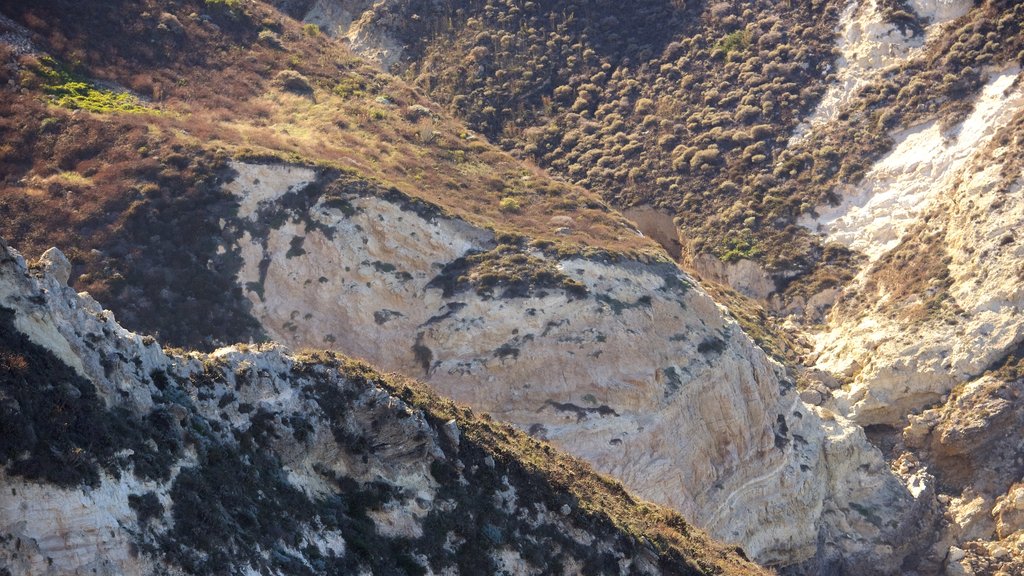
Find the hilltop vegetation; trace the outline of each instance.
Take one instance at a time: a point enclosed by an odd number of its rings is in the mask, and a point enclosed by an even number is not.
[[[557,180],[495,148],[398,79],[375,70],[334,40],[257,2],[96,2],[86,4],[50,0],[36,3],[0,2],[0,9],[25,27],[9,31],[19,44],[0,44],[0,130],[5,136],[0,148],[0,230],[32,258],[54,244],[65,247],[73,264],[75,285],[110,303],[125,323],[176,344],[208,348],[224,343],[264,339],[233,279],[241,260],[224,250],[223,222],[232,212],[235,200],[221,190],[231,159],[298,163],[345,175],[349,183],[382,193],[392,190],[498,232],[515,232],[570,253],[596,249],[647,257],[658,253],[656,244],[637,235],[625,220],[592,193]],[[551,224],[554,214],[570,215]]]
[[[357,25],[394,38],[405,49],[396,69],[491,139],[621,207],[644,204],[662,207],[676,215],[688,257],[707,252],[727,262],[745,258],[757,260],[798,294],[815,285],[846,281],[850,253],[840,246],[827,247],[796,223],[797,217],[837,198],[834,192],[837,183],[857,183],[870,165],[892,147],[888,131],[940,116],[953,123],[979,88],[984,66],[1022,60],[1023,5],[1005,0],[985,0],[932,45],[924,56],[887,72],[880,82],[866,87],[831,127],[802,140],[790,141],[797,124],[813,110],[826,88],[835,60],[833,37],[841,1],[780,2],[756,0],[706,3],[656,0],[628,3],[483,0],[440,3],[440,11],[422,14],[415,2],[387,2],[370,7]],[[921,34],[921,21],[900,2],[882,3],[883,15],[907,33]]]

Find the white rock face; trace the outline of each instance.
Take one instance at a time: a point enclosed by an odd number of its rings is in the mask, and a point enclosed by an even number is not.
[[[992,71],[988,82],[977,99],[973,111],[963,123],[944,134],[937,120],[894,135],[895,145],[892,151],[874,165],[857,186],[840,191],[843,201],[838,205],[819,208],[817,219],[806,215],[799,223],[824,234],[827,240],[840,243],[866,255],[873,261],[896,246],[909,227],[917,223],[936,198],[946,193],[963,178],[965,168],[975,168],[984,163],[986,148],[998,130],[1009,122],[1024,106],[1024,91],[1016,84],[1021,70],[1017,65],[1005,69]]]
[[[915,56],[932,36],[941,33],[942,25],[967,13],[973,4],[970,0],[911,0],[910,5],[920,15],[930,20],[924,37],[916,36],[884,20],[877,0],[850,0],[841,15],[836,32],[838,37],[836,47],[840,53],[834,72],[836,78],[830,85],[815,111],[795,132],[793,141],[798,141],[810,131],[835,119],[839,113],[856,95],[859,90],[874,81],[878,73],[888,67],[899,64]]]
[[[135,512],[128,507],[128,495],[154,488],[129,477],[120,481],[105,476],[98,488],[89,490],[61,489],[53,486],[7,477],[0,471],[0,483],[7,493],[0,501],[0,533],[11,536],[22,543],[17,556],[5,558],[7,550],[0,550],[0,568],[5,566],[15,574],[96,574],[107,576],[126,574],[138,575],[152,573],[154,569],[153,561],[130,554],[131,537],[122,527],[135,525]]]
[[[257,212],[260,207],[276,200],[290,192],[302,189],[312,182],[315,176],[315,171],[309,168],[292,166],[267,166],[255,164],[244,164],[230,161],[229,165],[238,172],[238,177],[226,184],[225,188],[240,199],[239,213],[244,214],[251,219],[255,219]],[[252,193],[243,194],[244,190]]]
[[[303,21],[316,24],[327,33],[344,37],[348,39],[353,49],[369,60],[378,63],[385,71],[400,61],[404,53],[404,45],[389,35],[389,31],[398,28],[400,16],[409,0],[315,0],[303,17]],[[371,8],[379,11],[382,16],[375,18]],[[423,7],[424,11],[431,7]]]
[[[327,0],[315,0],[302,20],[306,22],[316,24],[326,33],[333,34],[346,35],[353,22],[368,8],[373,4],[372,0],[351,1]]]
[[[164,428],[139,440],[155,445],[178,432],[183,443],[162,480],[141,480],[130,463],[131,449],[118,451],[115,475],[105,465],[95,483],[62,488],[45,476],[31,481],[9,472],[6,451],[0,476],[0,573],[12,576],[71,575],[142,575],[190,573],[275,574],[314,573],[351,552],[349,535],[331,527],[338,514],[350,516],[363,509],[371,525],[354,528],[358,538],[402,539],[396,550],[410,550],[410,561],[442,563],[442,574],[459,574],[453,555],[429,547],[423,524],[430,514],[445,527],[444,515],[474,507],[468,514],[490,514],[490,501],[505,514],[500,530],[523,535],[533,545],[580,567],[594,549],[613,558],[625,573],[661,574],[658,553],[608,527],[595,526],[588,514],[570,515],[547,510],[545,503],[565,494],[546,495],[535,479],[493,459],[476,440],[461,440],[457,422],[433,425],[425,415],[377,384],[372,373],[348,376],[341,360],[302,363],[275,346],[226,348],[209,355],[166,356],[157,345],[121,328],[86,295],[78,295],[49,273],[30,274],[23,258],[0,241],[0,306],[6,322],[12,312],[16,332],[54,355],[30,352],[29,369],[40,370],[75,357],[74,368],[96,387],[94,418],[146,416],[155,405],[169,417]],[[501,531],[486,548],[510,574],[537,574],[536,553],[527,559],[501,540]],[[4,414],[40,416],[27,405],[13,406],[7,364],[2,364]],[[262,476],[256,487],[244,485],[219,466],[234,459],[235,466],[250,466]],[[280,519],[247,515],[275,507],[297,515],[289,521],[295,531],[280,535]],[[212,494],[200,471],[211,465],[230,496]],[[223,564],[205,565],[209,554],[196,546],[208,530]],[[437,465],[453,470],[451,485],[441,485],[434,471]],[[144,494],[153,500],[144,519],[132,499]],[[477,503],[457,491],[473,483],[482,486]],[[373,499],[374,490],[359,494],[368,485],[388,487],[389,497]],[[95,455],[87,445],[77,465],[87,465]],[[474,471],[486,467],[501,481],[483,479]],[[465,442],[476,442],[476,451],[458,452]],[[55,443],[31,448],[46,452],[65,438],[56,438]],[[539,501],[526,501],[516,495],[527,490]],[[253,550],[253,537],[268,549]],[[225,523],[221,520],[228,514],[242,514]]]
[[[918,15],[927,18],[933,23],[940,23],[949,21],[965,15],[974,4],[968,0],[909,0],[908,3]]]
[[[58,248],[50,248],[43,253],[40,258],[40,262],[49,274],[53,275],[56,280],[62,284],[67,284],[71,273],[71,264],[64,254]]]
[[[734,262],[724,262],[711,254],[699,254],[689,264],[695,272],[702,278],[711,279],[731,287],[750,297],[763,301],[767,300],[777,289],[776,283],[764,270],[759,264],[751,260],[744,259]]]
[[[800,402],[780,366],[767,358],[693,281],[672,265],[573,258],[555,262],[562,273],[585,286],[589,294],[578,298],[559,288],[537,289],[519,298],[482,295],[471,289],[443,290],[444,277],[458,258],[495,247],[494,235],[457,220],[418,212],[376,197],[352,195],[341,208],[335,199],[317,202],[307,214],[294,214],[280,227],[240,239],[240,251],[246,263],[239,277],[261,323],[274,338],[294,346],[331,346],[389,369],[424,378],[448,395],[550,440],[618,478],[645,497],[674,507],[717,537],[741,544],[752,557],[767,563],[790,564],[839,553],[818,543],[818,530],[840,532],[838,525],[863,525],[861,510],[872,509],[899,526],[920,511],[907,490],[888,472],[879,455],[852,426],[838,418],[824,422],[817,412]],[[861,561],[899,563],[891,528],[870,528],[844,553],[852,565]],[[236,165],[242,184],[230,188],[237,194],[271,198],[275,192],[258,188],[246,165]],[[297,176],[278,185],[295,186]],[[889,546],[887,554],[879,554],[876,546]]]
[[[895,151],[876,165],[859,188],[868,199],[860,209],[847,204],[848,212],[834,216],[828,229],[830,237],[862,250],[876,259],[893,247],[911,226],[928,220],[920,235],[938,234],[949,257],[950,295],[962,313],[943,322],[918,322],[885,312],[886,294],[868,294],[879,309],[855,317],[832,317],[830,328],[817,336],[817,367],[852,378],[850,389],[836,392],[839,408],[860,423],[896,423],[906,414],[940,398],[956,384],[977,375],[1024,338],[1024,319],[1019,311],[1024,301],[1019,264],[1024,248],[1014,232],[1024,226],[1024,204],[1006,200],[1020,195],[1020,181],[1006,189],[1000,159],[1006,152],[1006,142],[994,140],[997,132],[1024,111],[1024,91],[1019,82],[1019,68],[1014,67],[993,73],[969,118],[956,130],[954,139],[945,141],[932,124],[906,135]],[[865,272],[850,291],[867,290]]]

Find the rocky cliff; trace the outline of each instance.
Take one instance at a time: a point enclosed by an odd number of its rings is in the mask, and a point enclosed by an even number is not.
[[[754,558],[765,563],[847,567],[886,564],[892,572],[912,549],[898,534],[928,522],[931,502],[925,485],[911,491],[893,475],[859,429],[834,414],[803,405],[782,366],[768,358],[697,284],[669,261],[637,262],[610,254],[559,254],[521,238],[501,237],[411,199],[320,182],[315,169],[235,163],[236,176],[226,187],[239,198],[238,220],[227,225],[239,239],[237,248],[245,262],[238,277],[253,305],[253,313],[274,339],[295,346],[327,346],[426,380],[443,392],[576,454],[645,497],[674,508],[718,538],[739,544]]]
[[[675,514],[635,500],[622,487],[529,437],[439,398],[415,383],[380,376],[367,366],[332,354],[293,355],[276,346],[224,348],[211,355],[162,350],[156,341],[124,330],[90,297],[67,288],[69,262],[55,249],[30,268],[19,254],[0,242],[0,447],[0,573],[16,575],[57,574],[307,574],[340,573],[406,574],[501,573],[757,574],[761,570],[709,540]]]
[[[579,457],[756,559],[794,574],[1012,574],[1022,571],[1020,421],[1022,106],[1024,4],[1007,0],[844,0],[709,2],[308,0],[67,3],[0,2],[0,131],[0,230],[38,257],[50,245],[67,247],[68,264],[52,251],[38,262],[51,273],[30,281],[53,293],[66,281],[101,296],[127,327],[209,350],[238,340],[333,350],[402,373]],[[23,407],[63,414],[82,397],[101,430],[153,441],[125,444],[87,435],[90,426],[67,424],[75,435],[46,453],[10,453],[6,479],[22,495],[3,514],[24,514],[46,494],[85,537],[28,534],[41,551],[69,550],[67,564],[151,570],[156,556],[194,571],[231,567],[315,573],[330,559],[375,572],[459,569],[529,573],[540,562],[536,545],[555,550],[566,572],[592,572],[595,565],[672,572],[659,547],[620,540],[615,516],[599,559],[545,532],[581,534],[556,498],[508,531],[476,509],[451,521],[482,534],[436,529],[436,513],[491,493],[446,493],[445,483],[491,467],[484,456],[457,456],[468,468],[447,472],[369,441],[378,424],[353,420],[334,444],[303,438],[294,414],[310,412],[319,427],[335,425],[320,387],[324,370],[345,394],[344,414],[376,411],[376,400],[426,411],[384,434],[426,434],[424,458],[451,462],[449,417],[411,400],[394,381],[366,376],[345,360],[243,347],[206,356],[164,353],[108,325],[117,354],[46,319],[52,298],[13,305],[11,346],[43,345],[63,364],[33,348],[48,373],[91,381],[106,413],[81,381],[57,391],[53,405],[21,397],[7,405],[34,431],[15,440],[34,447],[40,439]],[[303,541],[248,531],[247,524],[279,511],[246,501],[203,520],[241,526],[223,558],[181,535],[169,501],[179,476],[206,491],[212,445],[280,489],[273,501],[297,502],[290,525]],[[398,546],[391,541],[349,542],[359,533],[401,537],[410,554],[364,555],[364,547]],[[86,298],[71,307],[82,321],[107,315]],[[269,367],[251,392],[237,377],[252,365]],[[17,570],[38,571],[41,556],[18,556]],[[358,504],[338,509],[337,491],[353,490]],[[506,488],[486,477],[510,515]],[[23,373],[28,360],[11,357],[7,373]],[[321,472],[337,451],[348,464]],[[336,509],[336,524],[313,516]],[[67,487],[59,496],[37,479]]]
[[[953,574],[1013,574],[1024,567],[1015,521],[1015,484],[1021,475],[1017,427],[1019,373],[1015,369],[1022,337],[1019,245],[1022,126],[1024,103],[1019,58],[980,66],[975,90],[963,99],[963,109],[956,113],[927,114],[889,133],[893,146],[856,181],[836,186],[837,203],[823,206],[800,221],[832,241],[864,255],[855,277],[840,289],[831,288],[817,295],[819,310],[831,311],[815,318],[800,302],[784,311],[802,318],[813,342],[806,358],[815,398],[866,427],[898,472],[934,475],[943,520],[922,570]],[[818,112],[807,122],[808,133],[826,130],[838,111],[856,109],[866,94],[855,87],[899,68],[910,68],[940,51],[949,34],[968,42],[979,25],[1019,21],[1019,15],[993,13],[990,6],[973,6],[966,2],[911,2],[924,21],[917,35],[884,20],[880,3],[851,3],[841,19],[837,86],[824,97]]]

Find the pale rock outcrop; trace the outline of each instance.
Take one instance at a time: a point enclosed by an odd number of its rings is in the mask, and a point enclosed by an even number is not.
[[[971,8],[973,3],[968,0],[908,0],[908,4],[918,15],[928,19],[930,23],[940,23],[947,22],[965,15]]]
[[[58,248],[50,248],[42,254],[39,261],[46,271],[54,277],[60,284],[67,284],[72,270],[70,261],[66,257]]]
[[[1019,532],[1024,531],[1024,484],[1018,483],[1013,486],[1006,494],[998,498],[995,505],[992,509],[992,515],[996,522],[996,530],[999,538],[1007,538]]]
[[[619,532],[609,521],[593,522],[590,515],[550,512],[545,503],[566,499],[508,462],[498,461],[477,440],[461,440],[456,422],[436,423],[382,386],[378,375],[335,356],[298,359],[273,346],[224,348],[212,354],[165,355],[157,343],[124,330],[88,296],[77,295],[45,267],[30,269],[22,257],[0,241],[0,312],[5,354],[21,354],[23,361],[10,364],[11,356],[0,356],[0,409],[33,429],[50,430],[44,420],[82,411],[93,419],[71,433],[90,434],[105,427],[160,421],[159,427],[134,427],[134,433],[99,437],[100,442],[116,444],[112,460],[101,454],[97,445],[79,446],[68,471],[51,465],[17,469],[13,461],[52,462],[56,447],[77,440],[60,436],[29,442],[27,453],[0,452],[0,573],[12,576],[83,575],[367,573],[375,560],[394,573],[392,552],[429,574],[477,574],[490,564],[514,574],[538,574],[537,558],[561,558],[571,573],[583,573],[596,557],[617,563],[624,573],[657,574],[680,563]],[[54,373],[69,381],[45,383],[77,389],[78,401],[55,405],[59,412],[38,413],[34,389],[18,389],[21,378],[47,378]],[[456,558],[455,552],[478,516],[489,519],[470,559]],[[158,471],[140,472],[139,450]],[[732,566],[757,574],[757,569],[733,558]]]
[[[402,23],[401,19],[409,8],[407,0],[315,0],[302,18],[306,22],[316,24],[327,33],[348,39],[352,48],[366,58],[377,63],[386,70],[400,62],[405,50],[401,42],[391,35],[391,31],[397,29]],[[429,6],[423,6],[418,9],[427,10],[436,9]],[[419,19],[418,15],[413,14],[413,19]]]
[[[945,555],[946,574],[968,573],[993,574],[1002,572],[1016,574],[1024,567],[1024,490],[1020,485],[1021,472],[1024,468],[1024,449],[1016,432],[1024,426],[1024,380],[999,378],[998,373],[991,373],[963,385],[944,402],[917,415],[911,415],[902,435],[906,448],[917,454],[924,466],[934,474],[946,508],[944,528],[937,536],[933,557],[938,559]]]
[[[305,199],[306,210],[289,212],[277,228],[242,227],[238,248],[245,262],[239,278],[261,323],[274,338],[294,346],[329,346],[367,359],[383,367],[427,379],[442,392],[551,441],[617,477],[645,497],[674,507],[717,537],[740,544],[754,559],[775,564],[822,563],[851,569],[869,565],[895,572],[908,544],[901,533],[927,516],[929,496],[914,500],[855,426],[802,404],[781,366],[768,359],[695,283],[671,264],[574,257],[557,260],[525,247],[524,257],[556,265],[559,272],[587,290],[583,295],[553,285],[510,296],[477,291],[465,281],[475,276],[459,259],[495,248],[494,234],[445,215],[365,193],[347,195]],[[231,189],[247,207],[245,196],[272,198],[249,174],[267,168],[235,163],[239,175]],[[859,530],[835,547],[818,534],[839,534],[851,526]],[[239,213],[240,222],[260,222],[260,210]],[[295,190],[302,178],[295,175],[277,185]]]
[[[104,576],[155,572],[153,560],[132,555],[133,539],[125,527],[134,525],[135,514],[128,505],[128,495],[153,489],[131,476],[118,480],[104,476],[99,487],[87,490],[66,489],[10,477],[0,472],[0,483],[7,494],[0,501],[0,569],[6,568],[13,575],[96,574]]]
[[[933,249],[947,251],[948,288],[936,284],[935,291],[946,289],[951,303],[959,312],[947,318],[925,319],[900,315],[886,294],[870,292],[872,269],[867,267],[846,293],[860,294],[870,309],[856,313],[833,313],[828,329],[817,335],[816,367],[849,379],[850,388],[836,392],[838,408],[862,424],[897,423],[907,414],[938,400],[956,384],[979,374],[1024,338],[1024,317],[1018,312],[1024,301],[1019,264],[1024,248],[1014,232],[1024,225],[1024,204],[1006,199],[1020,196],[1022,174],[1007,180],[1002,160],[1013,138],[996,139],[996,134],[1024,112],[1024,89],[1019,81],[1019,67],[990,71],[989,82],[978,99],[974,112],[945,139],[933,123],[908,132],[894,151],[875,166],[860,185],[862,208],[853,210],[849,201],[837,211],[826,228],[830,237],[878,258],[902,239],[906,231],[916,225],[915,238],[937,237]]]
[[[776,281],[756,262],[745,258],[734,262],[725,262],[711,254],[700,254],[690,260],[689,265],[700,277],[712,280],[731,287],[747,296],[766,302],[777,289]]]
[[[964,171],[986,166],[987,147],[998,130],[1009,122],[1024,106],[1024,91],[1014,87],[1020,72],[1019,67],[1013,66],[1005,69],[990,71],[988,82],[976,100],[973,112],[958,126],[944,133],[938,120],[894,134],[895,144],[891,152],[874,164],[859,184],[838,191],[843,201],[837,205],[818,208],[816,217],[803,216],[801,224],[823,233],[828,241],[837,242],[867,255],[872,262],[895,247],[911,226],[918,222],[938,197],[948,193],[965,176]]]
[[[363,12],[373,4],[373,0],[352,0],[343,2],[338,0],[315,0],[303,18],[304,22],[318,25],[320,29],[329,34],[335,34],[343,36],[347,35],[352,24]]]
[[[917,14],[928,19],[924,37],[884,20],[878,0],[850,0],[841,14],[836,30],[837,38],[836,47],[840,54],[833,73],[835,77],[813,113],[794,132],[794,141],[800,140],[813,130],[829,124],[855,98],[859,90],[874,81],[880,72],[891,66],[900,64],[918,54],[931,36],[940,34],[944,24],[967,13],[973,3],[969,0],[911,0],[909,4]]]
[[[651,206],[635,206],[622,211],[623,215],[631,222],[635,224],[640,232],[658,242],[673,259],[679,259],[683,249],[678,228],[671,213]]]

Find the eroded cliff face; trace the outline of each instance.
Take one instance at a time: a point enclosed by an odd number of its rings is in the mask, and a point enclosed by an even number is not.
[[[32,268],[0,240],[0,430],[5,435],[0,454],[0,572],[11,575],[217,573],[314,574],[329,573],[534,574],[555,566],[568,575],[609,569],[640,574],[761,573],[757,568],[691,530],[676,516],[643,508],[616,485],[524,436],[477,418],[413,385],[384,379],[366,366],[329,354],[299,357],[272,346],[223,348],[212,355],[165,353],[156,342],[124,330],[94,301],[67,288],[67,261],[55,250]],[[634,522],[623,515],[661,523],[660,534],[624,531]],[[531,459],[543,457],[574,478],[557,480]]]
[[[898,533],[927,521],[928,498],[917,498],[893,476],[859,429],[832,414],[803,405],[781,366],[767,358],[698,286],[672,263],[625,261],[607,255],[563,256],[517,239],[502,238],[400,195],[347,191],[317,180],[314,170],[235,163],[237,177],[226,187],[240,198],[239,220],[227,225],[239,239],[238,248],[245,261],[240,277],[258,319],[274,338],[293,346],[329,346],[390,369],[423,378],[444,393],[552,442],[618,478],[645,497],[675,508],[716,537],[739,544],[760,562],[825,566],[884,566],[894,572],[910,547]],[[834,540],[820,536],[844,534],[838,546]]]
[[[933,554],[948,574],[1015,574],[1024,570],[1024,493],[1020,482],[1024,471],[1024,454],[1017,432],[1024,423],[1024,383],[1018,369],[995,371],[961,386],[943,403],[911,416],[898,441],[902,450],[901,465],[910,468],[928,468],[936,476],[941,494],[939,498],[946,508],[943,530],[937,536]]]
[[[850,387],[835,394],[844,411],[863,424],[896,424],[907,414],[938,400],[958,383],[981,373],[1015,346],[1024,336],[1024,321],[1018,311],[1022,301],[1019,264],[1022,249],[1014,233],[1023,223],[1019,197],[1021,175],[1012,134],[1021,121],[1024,99],[1017,67],[993,71],[968,120],[943,134],[935,122],[900,135],[896,149],[871,170],[848,205],[838,208],[825,226],[831,239],[862,249],[874,262],[846,292],[847,300],[833,314],[829,328],[818,336],[817,365],[850,380]],[[859,197],[863,206],[853,207]]]
[[[1024,336],[1020,228],[1024,223],[1021,205],[1024,94],[1019,63],[991,65],[980,71],[981,84],[961,117],[935,117],[891,134],[894,145],[856,184],[838,187],[839,205],[821,207],[800,222],[822,234],[826,241],[845,245],[865,257],[857,277],[841,291],[823,326],[810,327],[815,349],[807,357],[815,399],[870,429],[899,475],[932,474],[944,519],[919,568],[926,573],[1011,574],[1022,570],[1014,487],[1020,478],[1018,373],[992,370],[1012,361]],[[851,83],[849,72],[861,66],[856,78],[869,78],[913,59],[971,8],[970,2],[910,3],[926,19],[923,34],[911,35],[881,21],[875,3],[852,4],[842,20],[836,107],[830,108],[828,95],[807,130],[826,129],[842,94],[852,103],[859,95],[839,89]]]

